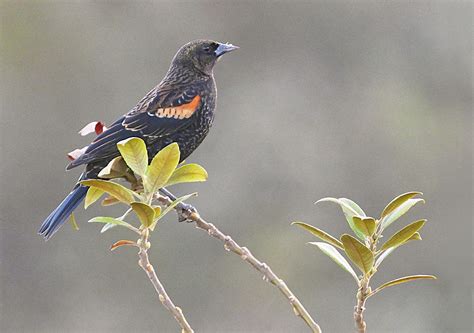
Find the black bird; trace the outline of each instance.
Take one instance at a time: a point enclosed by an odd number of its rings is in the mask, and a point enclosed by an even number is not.
[[[167,145],[173,142],[178,143],[181,153],[181,160],[187,158],[200,144],[208,133],[213,121],[216,102],[216,86],[213,74],[213,68],[217,61],[222,55],[239,48],[231,44],[217,42],[209,40],[196,40],[183,45],[174,57],[167,73],[162,81],[139,101],[137,105],[126,114],[116,121],[90,144],[82,155],[68,165],[67,170],[82,165],[87,165],[79,180],[98,178],[98,174],[111,160],[119,155],[117,143],[130,137],[140,137],[145,141],[150,158]],[[38,233],[48,240],[65,222],[74,210],[83,200],[88,188],[77,183],[71,192],[43,222]]]

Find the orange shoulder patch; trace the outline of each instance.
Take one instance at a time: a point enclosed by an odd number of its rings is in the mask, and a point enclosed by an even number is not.
[[[198,108],[201,98],[199,95],[196,95],[191,102],[177,106],[164,108],[159,108],[155,114],[160,118],[164,118],[185,119],[190,118]]]

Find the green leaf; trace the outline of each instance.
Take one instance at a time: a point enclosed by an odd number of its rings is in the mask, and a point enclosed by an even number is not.
[[[180,203],[190,198],[190,197],[197,196],[197,192],[195,192],[190,194],[182,196],[183,197],[178,198],[174,201],[168,206],[163,210],[159,216],[155,217],[155,221],[150,227],[151,230],[153,231],[158,221],[162,218],[172,210]]]
[[[375,294],[385,288],[393,286],[412,281],[423,279],[436,279],[436,277],[432,275],[411,275],[413,276],[408,276],[396,279],[385,283],[375,289],[371,294],[371,296]]]
[[[148,164],[148,156],[146,147],[145,143],[141,138],[133,137],[120,141],[117,145],[119,151],[126,163],[132,170],[136,174],[142,177],[144,176],[147,170]]]
[[[358,283],[360,281],[359,280],[356,274],[350,265],[344,257],[338,252],[336,248],[329,244],[321,242],[310,242],[309,244],[317,246],[322,252],[328,256],[342,268],[351,274]]]
[[[207,180],[208,174],[206,170],[201,166],[197,164],[187,164],[177,168],[173,173],[167,182],[165,186],[170,186],[176,184],[182,183],[197,182],[202,182]]]
[[[79,230],[79,227],[76,221],[74,213],[71,213],[70,218],[69,220],[74,230],[77,231]]]
[[[414,191],[415,192],[408,192],[400,195],[393,199],[384,209],[381,215],[381,219],[391,213],[396,209],[402,205],[403,203],[417,195],[423,195],[421,194],[423,193]]]
[[[363,244],[355,238],[347,234],[341,235],[341,240],[343,244],[345,252],[352,261],[360,268],[362,272],[367,273],[372,269],[374,262],[374,257],[372,252]]]
[[[179,147],[177,143],[172,143],[166,147],[156,154],[148,168],[145,178],[145,188],[148,193],[154,193],[161,188],[166,184],[176,168],[178,164],[180,157],[180,152]]]
[[[333,202],[338,204],[341,208],[350,227],[359,239],[365,240],[365,235],[355,227],[353,220],[353,216],[360,216],[359,213],[361,212],[363,213],[359,206],[349,199],[343,198],[338,199],[336,198],[327,197],[319,200],[314,203],[325,202]],[[364,215],[363,217],[365,217],[365,213]]]
[[[150,227],[153,223],[155,218],[155,209],[147,204],[139,202],[132,202],[131,206],[133,210],[138,217],[142,225],[146,228]]]
[[[409,241],[416,240],[422,240],[421,236],[419,232],[417,232],[411,236],[405,243]]]
[[[155,212],[155,219],[153,223],[149,227],[151,231],[154,231],[155,228],[158,220],[161,218],[162,210],[163,209],[159,206],[158,206],[153,207],[153,208]]]
[[[396,220],[402,216],[407,212],[415,205],[420,202],[424,203],[425,201],[423,199],[419,198],[414,198],[416,199],[409,199],[407,200],[396,208],[390,213],[384,217],[381,221],[381,228],[382,232],[385,229]]]
[[[155,219],[159,217],[161,214],[162,209],[161,208],[160,206],[155,206],[157,207],[153,207],[153,208],[155,212]]]
[[[391,247],[381,253],[374,264],[377,269],[382,262],[382,261],[396,249],[396,247]],[[421,237],[419,233],[417,232],[401,245],[408,243],[409,241],[416,240],[421,240]]]
[[[401,245],[410,239],[416,232],[422,228],[426,221],[427,220],[419,220],[412,223],[400,230],[384,243],[380,250],[380,252],[393,247],[395,248]]]
[[[114,225],[126,226],[130,226],[130,224],[121,220],[111,217],[106,217],[102,216],[100,217],[95,217],[89,220],[88,222],[91,223],[102,223]]]
[[[109,181],[97,179],[93,180],[86,180],[79,182],[85,186],[94,187],[103,191],[109,194],[122,202],[129,204],[133,201],[133,192],[125,187],[119,184]]]
[[[89,187],[84,202],[84,208],[86,209],[100,198],[104,193],[102,190],[95,187]]]
[[[101,233],[103,233],[117,226],[116,224],[115,224],[108,223],[104,225],[100,232]]]
[[[118,156],[110,161],[105,168],[104,168],[100,171],[98,175],[100,178],[107,179],[119,178],[124,176],[127,172],[128,168],[121,156]]]
[[[299,226],[313,234],[313,235],[330,244],[334,246],[343,250],[343,244],[337,239],[325,232],[311,225],[301,222],[292,222],[291,225],[295,225]]]
[[[369,237],[370,237],[375,233],[376,227],[376,220],[370,217],[366,217],[362,218],[358,216],[353,216],[353,220],[355,227],[359,230],[365,235]]]
[[[366,217],[366,214],[358,204],[351,200],[346,198],[339,198],[339,200],[353,209],[359,216]]]

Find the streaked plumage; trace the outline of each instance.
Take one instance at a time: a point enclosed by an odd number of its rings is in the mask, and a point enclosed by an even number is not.
[[[116,121],[90,144],[82,155],[67,166],[67,170],[82,165],[86,165],[86,169],[79,180],[96,178],[100,170],[112,159],[119,155],[117,143],[130,137],[141,137],[145,142],[151,159],[157,152],[172,142],[177,142],[180,147],[182,160],[188,157],[199,145],[204,139],[208,133],[213,121],[216,102],[216,87],[213,75],[213,67],[220,56],[237,48],[230,44],[223,44],[206,40],[197,40],[184,45],[176,54],[166,75],[162,81],[139,101],[135,107]],[[76,184],[73,190],[42,224],[39,232],[45,239],[49,239],[67,219],[72,212],[81,202],[87,191],[86,187]]]

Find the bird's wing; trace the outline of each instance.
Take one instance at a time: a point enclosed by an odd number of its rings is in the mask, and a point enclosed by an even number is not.
[[[166,86],[162,87],[158,86],[147,94],[131,111],[116,121],[93,141],[82,155],[67,166],[68,170],[77,166],[90,163],[96,161],[112,158],[119,155],[117,147],[117,143],[125,139],[132,137],[140,137],[148,144],[153,142],[162,137],[168,136],[185,127],[188,127],[201,105],[201,97],[198,93],[195,88],[179,89],[174,89]]]
[[[201,101],[201,96],[193,89],[188,89],[177,94],[175,91],[161,91],[161,97],[159,101],[153,100],[141,109],[133,110],[127,114],[121,124],[128,130],[135,132],[139,132],[145,137],[152,139],[169,135],[190,124],[188,120],[192,117],[199,108]]]

